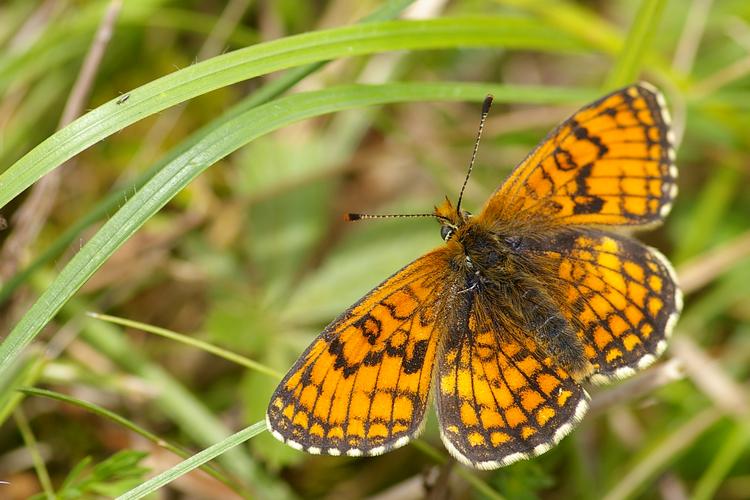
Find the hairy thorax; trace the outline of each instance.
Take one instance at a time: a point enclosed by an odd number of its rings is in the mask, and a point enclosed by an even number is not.
[[[550,357],[575,376],[584,377],[590,369],[579,337],[581,333],[574,318],[565,316],[561,311],[566,292],[565,284],[557,278],[559,274],[552,259],[536,249],[539,234],[549,238],[550,233],[541,220],[539,231],[534,231],[534,225],[525,224],[522,231],[512,222],[496,222],[491,227],[467,215],[466,220],[459,223],[446,242],[450,251],[451,265],[461,279],[456,285],[457,293],[465,295],[464,307],[473,308],[486,323],[485,327],[513,340],[522,341],[530,335],[541,347],[543,355]]]

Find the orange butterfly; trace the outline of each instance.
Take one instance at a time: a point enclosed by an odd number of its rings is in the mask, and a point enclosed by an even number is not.
[[[419,258],[386,280],[332,322],[302,355],[272,395],[267,414],[267,425],[275,437],[295,448],[315,454],[360,456],[381,454],[404,445],[422,432],[431,388],[435,395],[442,442],[459,462],[481,469],[494,469],[547,451],[570,431],[587,410],[589,397],[580,382],[600,383],[625,377],[651,364],[662,351],[681,310],[682,300],[672,267],[662,254],[613,229],[640,229],[660,222],[668,213],[677,192],[673,140],[663,96],[650,85],[643,83],[618,90],[583,108],[550,133],[495,192],[476,217],[461,209],[461,194],[455,208],[448,200],[434,210],[446,244]],[[483,108],[482,125],[492,102],[489,96]]]

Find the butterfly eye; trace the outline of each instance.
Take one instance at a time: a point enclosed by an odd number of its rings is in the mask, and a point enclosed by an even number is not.
[[[446,225],[442,225],[440,230],[442,239],[447,242],[450,237],[451,237],[454,231],[451,227]]]

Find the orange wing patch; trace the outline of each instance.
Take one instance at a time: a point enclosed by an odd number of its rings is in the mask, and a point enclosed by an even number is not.
[[[599,383],[626,377],[651,364],[666,346],[666,341],[681,311],[682,297],[671,265],[659,252],[625,236],[590,230],[566,232],[538,243],[545,254],[555,260],[559,278],[566,283],[567,295],[560,307],[572,325],[577,325],[586,356],[593,367],[592,381]]]
[[[662,95],[649,84],[638,84],[619,90],[583,108],[551,132],[513,172],[508,179],[488,201],[482,216],[490,220],[503,219],[518,213],[529,216],[545,215],[570,225],[608,225],[641,226],[659,222],[666,216],[677,193],[677,170],[674,164],[674,138],[669,126],[670,120]]]
[[[427,254],[401,270],[372,291],[328,326],[300,358],[281,383],[272,397],[267,414],[267,425],[275,437],[293,447],[315,454],[377,455],[405,444],[422,430],[439,338],[436,322],[435,296],[446,281],[439,271],[446,269],[444,248]]]
[[[526,333],[511,335],[507,332],[499,332],[485,326],[487,322],[477,319],[485,316],[475,312],[481,305],[475,304],[473,313],[469,315],[466,326],[463,330],[448,333],[437,377],[437,406],[442,440],[453,456],[462,463],[481,469],[493,469],[546,452],[566,435],[583,416],[588,408],[588,396],[583,388],[549,357],[543,357],[533,338]]]

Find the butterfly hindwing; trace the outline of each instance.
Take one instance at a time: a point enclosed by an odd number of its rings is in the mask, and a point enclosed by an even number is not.
[[[588,407],[588,396],[583,388],[564,370],[543,354],[533,338],[527,334],[498,331],[481,311],[488,305],[475,301],[465,323],[465,328],[448,333],[438,368],[436,388],[437,409],[442,439],[453,456],[463,463],[481,469],[495,469],[526,458],[544,453],[566,435],[583,416]]]
[[[674,271],[668,261],[657,251],[627,236],[590,229],[565,231],[556,236],[538,241],[536,251],[540,251],[554,262],[558,277],[564,284],[564,295],[560,307],[570,322],[578,326],[586,357],[593,366],[592,381],[601,382],[625,377],[650,364],[663,350],[682,307],[681,293],[677,285]]]
[[[439,341],[436,299],[446,279],[441,271],[446,268],[443,249],[438,249],[418,259],[378,286],[328,326],[303,354],[283,380],[271,398],[267,415],[267,424],[274,436],[293,447],[313,453],[324,453],[334,455],[376,455],[403,445],[421,431],[427,405],[434,363]]]
[[[487,202],[483,216],[488,219],[506,218],[512,214],[529,215],[541,214],[568,225],[627,226],[644,226],[660,222],[669,211],[677,192],[673,142],[669,116],[662,96],[654,87],[644,83],[623,88],[581,109],[550,133],[512,173],[506,181]]]

